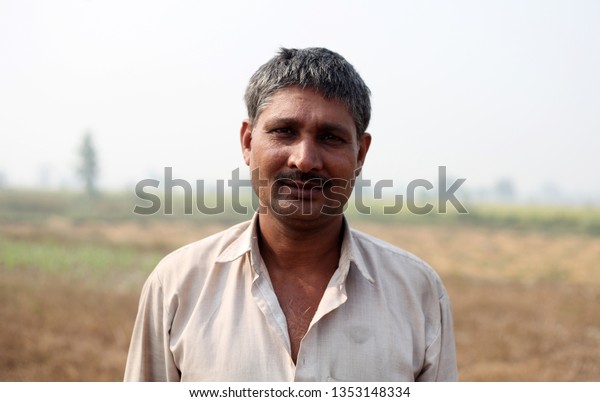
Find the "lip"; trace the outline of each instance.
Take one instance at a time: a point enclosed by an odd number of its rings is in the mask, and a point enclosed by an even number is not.
[[[289,194],[285,195],[304,200],[309,199],[313,199],[317,196],[322,195],[323,187],[313,181],[282,180],[279,185],[281,189],[281,187],[285,187],[289,189]]]

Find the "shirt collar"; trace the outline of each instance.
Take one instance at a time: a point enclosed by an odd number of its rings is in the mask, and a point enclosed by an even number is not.
[[[239,258],[252,250],[252,246],[256,244],[256,250],[258,250],[258,245],[256,233],[258,214],[255,214],[251,220],[240,225],[246,225],[246,229],[241,228],[241,233],[237,234],[237,236],[219,255],[216,260],[218,262],[231,262]],[[231,235],[236,236],[236,233]]]
[[[352,231],[349,226],[347,219],[344,216],[343,223],[343,229],[344,233],[343,238],[340,256],[340,261],[339,266],[343,268],[345,260],[353,264],[368,282],[375,283],[367,268],[367,265],[364,260]]]
[[[250,221],[245,223],[246,227],[242,231],[233,242],[222,251],[215,261],[220,262],[231,262],[241,257],[247,253],[251,254],[252,265],[256,269],[258,265],[254,263],[260,259],[260,254],[257,235],[258,217],[258,213],[256,213]],[[350,264],[354,265],[358,270],[369,282],[373,283],[374,281],[368,270],[353,234],[345,217],[343,218],[343,231],[344,231],[338,267],[343,271],[344,280],[349,270]]]

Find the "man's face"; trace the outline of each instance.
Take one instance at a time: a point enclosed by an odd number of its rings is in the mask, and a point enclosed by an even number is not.
[[[313,90],[296,87],[288,87],[275,92],[266,107],[254,122],[243,121],[241,132],[241,139],[244,157],[252,172],[253,187],[259,198],[262,211],[293,219],[311,220],[326,216],[339,216],[352,191],[354,180],[361,168],[370,144],[370,135],[366,133],[358,139],[353,118],[344,105],[336,100],[328,100]]]

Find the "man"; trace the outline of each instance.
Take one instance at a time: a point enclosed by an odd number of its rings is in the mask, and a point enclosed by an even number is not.
[[[342,212],[370,147],[371,135],[365,132],[370,118],[370,91],[352,66],[342,56],[323,48],[284,49],[254,74],[245,94],[249,118],[242,123],[240,137],[244,159],[253,173],[252,183],[261,205],[252,220],[177,250],[161,261],[143,288],[124,379],[150,381],[449,381],[457,379],[452,318],[448,296],[437,274],[417,257],[381,241],[349,228]]]

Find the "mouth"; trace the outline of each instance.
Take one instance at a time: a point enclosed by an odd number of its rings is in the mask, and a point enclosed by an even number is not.
[[[286,195],[303,200],[312,199],[323,193],[323,185],[321,181],[316,179],[307,181],[283,179],[284,180],[279,180],[278,194],[282,196]]]

